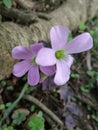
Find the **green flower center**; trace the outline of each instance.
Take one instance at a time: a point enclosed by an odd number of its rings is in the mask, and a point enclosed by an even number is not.
[[[36,62],[36,57],[33,57],[32,60],[32,62],[35,66]]]
[[[65,50],[59,50],[55,52],[55,55],[58,60],[60,60],[64,58],[65,56]]]

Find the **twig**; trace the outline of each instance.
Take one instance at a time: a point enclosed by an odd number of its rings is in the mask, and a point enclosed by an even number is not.
[[[59,125],[55,124],[55,122],[48,116],[46,115],[48,114],[44,114],[44,116],[47,121],[51,127],[51,129],[49,130],[68,130],[64,127],[59,127]]]
[[[86,104],[90,106],[95,110],[98,110],[98,105],[95,105],[97,104],[88,97],[84,95],[83,96],[79,94],[74,95],[80,100]]]
[[[28,85],[26,83],[22,90],[19,96],[13,103],[5,112],[3,116],[0,121],[0,130],[2,130],[2,127],[1,129],[3,121],[9,116],[12,111],[16,106],[18,103],[22,98],[24,94],[27,89]]]
[[[44,114],[44,116],[47,121],[51,127],[52,128],[57,127],[53,120],[48,116],[46,115],[48,114]]]
[[[23,98],[31,102],[32,102],[40,108],[48,115],[56,122],[59,123],[57,124],[63,127],[64,125],[62,121],[51,111],[43,104],[34,97],[29,95],[24,95]]]
[[[88,70],[91,70],[92,69],[91,62],[91,56],[90,51],[88,51],[86,57],[86,61]]]

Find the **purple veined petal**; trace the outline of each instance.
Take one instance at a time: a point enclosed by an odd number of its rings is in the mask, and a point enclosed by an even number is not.
[[[24,60],[20,62],[19,62],[14,65],[13,72],[12,71],[13,75],[15,75],[17,77],[21,77],[30,69],[31,65],[30,61],[28,60]]]
[[[39,69],[38,66],[34,65],[36,66],[32,66],[29,71],[28,74],[28,84],[34,86],[38,84],[40,77],[39,73]]]
[[[65,59],[66,62],[69,67],[70,68],[73,63],[74,58],[70,55],[67,55],[67,57]]]
[[[18,46],[12,49],[12,57],[16,59],[27,59],[31,57],[32,57],[32,53],[31,53],[30,49],[23,46]]]
[[[44,47],[43,44],[44,43],[34,43],[36,44],[32,44],[30,47],[31,51],[33,56],[36,56],[39,50]]]
[[[47,83],[49,83],[49,79],[47,77],[42,83],[42,90],[46,90],[48,88],[49,84]]]
[[[47,48],[43,48],[41,49],[40,49],[36,57],[36,63],[42,66],[51,66],[55,64],[57,60],[56,61],[55,52],[53,49]]]
[[[66,61],[64,60],[60,61],[58,61],[56,65],[57,68],[56,73],[54,79],[55,84],[59,85],[63,85],[69,80],[70,76],[70,70],[69,66],[68,66]]]
[[[54,75],[48,77],[43,81],[42,86],[42,90],[52,90],[58,87],[54,82],[53,77],[54,79]]]
[[[65,27],[60,25],[59,25],[52,27],[50,31],[50,36],[52,47],[53,49],[58,50],[66,48],[65,47],[66,42],[67,44],[68,32],[69,32],[68,28]]]
[[[45,74],[49,76],[53,75],[56,71],[56,66],[54,65],[52,66],[40,66],[40,70]]]
[[[71,99],[73,95],[73,92],[71,88],[66,86],[67,85],[64,85],[60,87],[60,95],[61,99],[63,99],[65,103],[68,102],[66,103],[70,102]]]
[[[73,117],[71,116],[73,115],[68,114],[66,117],[65,123],[67,128],[70,129],[75,127],[77,123],[75,118]]]
[[[93,44],[93,40],[90,34],[88,33],[84,33],[78,36],[68,43],[66,45],[66,51],[70,54],[79,53],[85,51],[86,51],[92,48]]]
[[[71,103],[67,104],[67,108],[69,111],[77,116],[82,116],[82,112],[77,105],[77,104],[70,102]]]

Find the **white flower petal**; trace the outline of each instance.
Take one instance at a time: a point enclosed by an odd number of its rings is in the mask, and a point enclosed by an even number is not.
[[[44,48],[40,49],[40,50],[37,55],[36,59],[36,63],[42,66],[50,66],[55,64],[56,62],[55,51],[53,49],[47,48]]]
[[[53,26],[50,31],[50,36],[52,47],[52,48],[56,50],[60,50],[65,48],[65,44],[67,43],[68,33],[69,32],[68,28],[65,27],[60,25],[55,25],[57,26]]]
[[[88,33],[84,33],[78,36],[68,43],[66,45],[66,50],[68,53],[69,54],[79,53],[82,52],[86,51],[92,48],[93,44],[93,40],[90,34]]]
[[[70,69],[66,61],[64,60],[60,61],[58,61],[56,65],[57,68],[56,73],[54,79],[55,84],[59,85],[63,85],[69,80],[70,76]]]

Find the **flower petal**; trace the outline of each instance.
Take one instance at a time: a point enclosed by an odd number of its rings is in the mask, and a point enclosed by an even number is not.
[[[39,50],[40,50],[43,46],[44,48],[43,43],[34,43],[36,44],[32,44],[30,47],[31,51],[33,56],[36,56]]]
[[[72,64],[74,59],[71,55],[67,55],[67,57],[65,59],[66,62],[69,67],[70,68]]]
[[[55,73],[56,69],[55,65],[51,66],[45,66],[47,67],[43,66],[40,66],[40,70],[45,74],[49,76],[53,75]]]
[[[30,61],[29,60],[25,60],[20,62],[19,62],[14,65],[13,72],[12,71],[13,75],[15,75],[17,77],[21,77],[30,69],[31,65]]]
[[[37,55],[36,59],[36,63],[42,66],[50,66],[55,64],[56,62],[55,51],[53,49],[47,48],[44,48],[40,49],[40,50]]]
[[[29,48],[27,48],[23,46],[18,46],[12,49],[12,57],[16,59],[27,59],[31,57],[32,55],[32,54]]]
[[[40,78],[38,66],[32,66],[28,73],[28,84],[32,85],[33,86],[37,85],[39,81]]]
[[[53,80],[54,76],[50,76],[44,80],[42,84],[42,90],[52,90],[58,87],[54,82]]]
[[[58,50],[66,48],[65,47],[66,41],[67,43],[68,33],[69,32],[68,28],[67,28],[63,26],[60,25],[58,26],[51,27],[53,28],[50,30],[50,36],[52,47],[53,49]]]
[[[68,66],[66,61],[64,60],[60,61],[58,61],[56,65],[57,69],[54,79],[55,84],[59,85],[63,85],[69,80],[70,76],[70,70],[69,66]]]
[[[90,34],[88,33],[84,33],[78,36],[68,43],[66,45],[66,49],[69,54],[78,53],[85,51],[86,51],[92,48],[93,44],[93,40]]]

